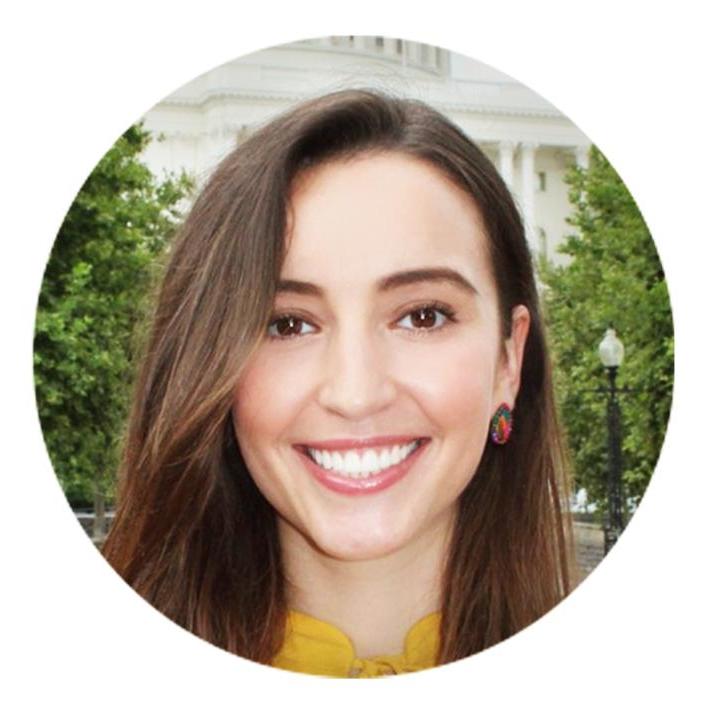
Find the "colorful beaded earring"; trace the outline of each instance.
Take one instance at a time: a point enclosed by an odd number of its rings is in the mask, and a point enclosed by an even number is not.
[[[512,433],[513,425],[512,411],[507,403],[503,403],[498,407],[491,420],[490,436],[493,443],[497,445],[503,445],[508,441]]]

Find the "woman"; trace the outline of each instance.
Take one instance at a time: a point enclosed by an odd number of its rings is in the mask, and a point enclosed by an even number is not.
[[[368,676],[416,670],[468,656],[502,640],[539,618],[569,592],[569,535],[563,510],[565,457],[554,409],[550,372],[531,262],[518,212],[495,168],[465,135],[429,106],[365,91],[343,91],[305,103],[268,124],[224,160],[199,196],[170,255],[135,393],[122,464],[117,513],[103,553],[123,578],[160,611],[198,636],[241,656],[283,668],[334,676]]]

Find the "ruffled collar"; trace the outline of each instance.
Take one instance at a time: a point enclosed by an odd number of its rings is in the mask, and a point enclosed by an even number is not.
[[[311,674],[336,677],[375,677],[398,674],[422,670],[435,666],[439,643],[441,613],[437,612],[427,615],[414,624],[405,637],[403,654],[357,659],[352,641],[344,632],[332,625],[301,612],[289,611],[284,645],[271,664],[278,668]]]

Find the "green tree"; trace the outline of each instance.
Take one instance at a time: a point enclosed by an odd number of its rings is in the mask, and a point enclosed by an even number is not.
[[[111,495],[117,444],[126,410],[132,370],[132,332],[141,319],[157,256],[164,250],[179,221],[179,203],[188,194],[192,183],[185,173],[158,181],[140,160],[140,155],[152,138],[140,124],[127,130],[98,163],[78,193],[62,224],[47,265],[39,299],[35,330],[34,367],[38,409],[48,451],[63,489],[72,505],[85,505],[92,501],[101,509],[105,495]]]
[[[559,251],[572,257],[567,266],[541,265],[547,319],[550,331],[558,396],[574,462],[576,486],[586,488],[592,500],[606,509],[607,428],[605,395],[594,390],[608,383],[596,350],[608,326],[614,326],[625,347],[625,359],[619,371],[618,385],[633,391],[620,396],[623,443],[623,479],[626,495],[637,504],[651,477],[662,445],[671,403],[673,375],[673,330],[670,304],[663,270],[648,229],[626,186],[600,151],[592,148],[588,170],[574,168],[568,175],[573,214],[569,221],[577,233],[568,237]]]

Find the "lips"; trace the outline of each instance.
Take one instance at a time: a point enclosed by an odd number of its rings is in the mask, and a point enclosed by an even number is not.
[[[419,457],[429,441],[427,437],[405,436],[386,436],[367,439],[343,439],[303,443],[294,446],[308,471],[325,487],[340,493],[351,494],[374,493],[390,487],[406,475]]]

